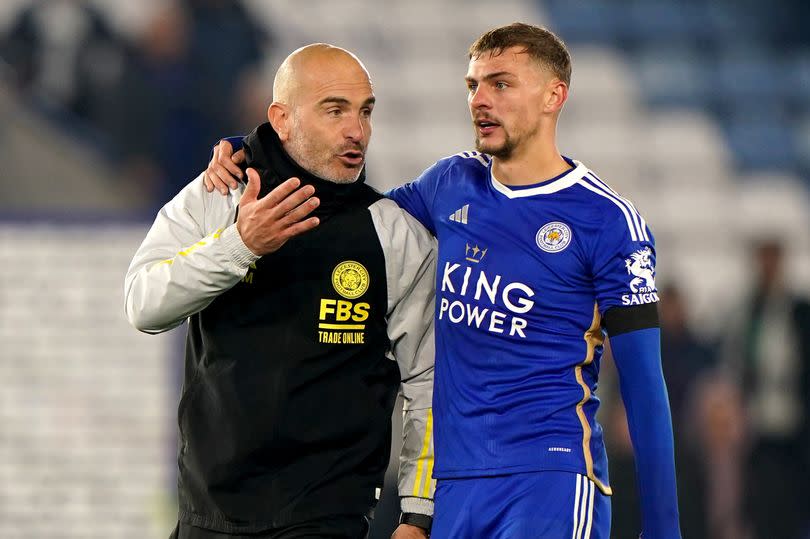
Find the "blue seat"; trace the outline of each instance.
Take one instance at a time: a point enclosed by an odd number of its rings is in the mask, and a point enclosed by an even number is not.
[[[810,171],[810,108],[806,114],[795,122],[794,133],[796,147],[800,164],[804,170]]]
[[[565,41],[569,43],[585,43],[612,44],[616,42],[618,36],[617,28],[622,16],[622,10],[601,0],[590,0],[573,2],[568,0],[549,0],[544,4],[551,20],[551,29]]]
[[[745,46],[722,51],[718,56],[716,67],[710,72],[714,75],[712,83],[716,97],[726,103],[745,105],[758,102],[763,104],[787,102],[790,92],[790,78],[785,63],[772,51]]]
[[[786,97],[795,108],[804,111],[810,110],[810,51],[800,51],[790,56],[786,61],[786,68],[788,80],[786,90],[785,88]]]
[[[755,42],[760,43],[764,41],[768,33],[763,20],[758,19],[754,13],[731,2],[709,1],[705,6],[703,22],[706,30],[717,47],[727,43],[737,41]]]
[[[750,169],[774,169],[797,170],[799,163],[799,158],[794,137],[788,124],[776,118],[769,120],[742,118],[735,118],[726,125],[725,132],[736,162],[743,168]]]
[[[705,61],[698,51],[689,47],[667,46],[646,47],[636,54],[631,63],[637,75],[644,99],[649,105],[671,107],[706,107],[709,103],[711,96],[708,80],[708,68]]]
[[[705,15],[705,10],[702,4],[671,0],[637,0],[628,4],[619,30],[620,36],[632,45],[667,43],[675,44],[680,43],[692,43],[706,38],[708,33],[707,27],[704,23]]]

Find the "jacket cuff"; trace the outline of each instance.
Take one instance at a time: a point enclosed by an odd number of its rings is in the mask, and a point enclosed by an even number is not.
[[[400,503],[401,513],[416,513],[433,516],[434,511],[434,502],[430,499],[414,497],[402,497]]]
[[[226,228],[221,234],[221,238],[226,250],[235,264],[242,269],[247,269],[251,264],[256,262],[261,257],[252,252],[244,243],[240,236],[235,223]]]

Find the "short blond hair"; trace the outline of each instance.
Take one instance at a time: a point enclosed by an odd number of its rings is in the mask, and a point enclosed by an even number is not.
[[[570,55],[563,41],[552,32],[545,28],[520,22],[517,22],[490,30],[482,35],[469,48],[469,59],[475,59],[488,52],[496,55],[500,54],[506,49],[512,47],[523,47],[523,52],[528,54],[539,63],[550,70],[557,78],[569,85],[571,77],[571,60]]]

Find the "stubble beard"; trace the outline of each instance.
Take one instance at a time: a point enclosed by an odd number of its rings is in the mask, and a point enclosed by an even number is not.
[[[510,138],[508,134],[505,137],[504,141],[499,147],[488,147],[483,144],[480,137],[476,134],[475,141],[475,146],[477,151],[487,154],[502,160],[508,160],[512,155],[516,146],[515,141]]]
[[[357,181],[362,170],[362,166],[355,171],[348,169],[345,176],[336,176],[334,171],[330,169],[329,162],[332,156],[330,149],[326,148],[317,148],[309,141],[302,130],[296,126],[291,135],[285,149],[292,158],[305,170],[322,179],[338,184],[350,184]],[[324,159],[319,159],[322,155]]]
[[[487,154],[504,161],[511,159],[514,155],[517,148],[522,144],[527,144],[539,133],[539,125],[534,125],[524,132],[519,132],[513,137],[504,127],[504,140],[499,146],[493,147],[494,146],[486,147],[476,130],[475,142],[476,150]]]

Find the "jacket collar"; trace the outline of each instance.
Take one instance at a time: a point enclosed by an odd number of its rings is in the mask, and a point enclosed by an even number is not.
[[[255,168],[259,173],[261,180],[259,199],[291,177],[298,177],[304,185],[313,185],[315,189],[315,196],[319,198],[321,204],[309,215],[321,217],[327,217],[341,209],[348,200],[355,198],[364,187],[365,179],[365,166],[356,181],[349,184],[339,184],[319,177],[304,169],[283,149],[280,139],[269,122],[260,125],[245,137],[243,144],[246,156],[246,167]]]

